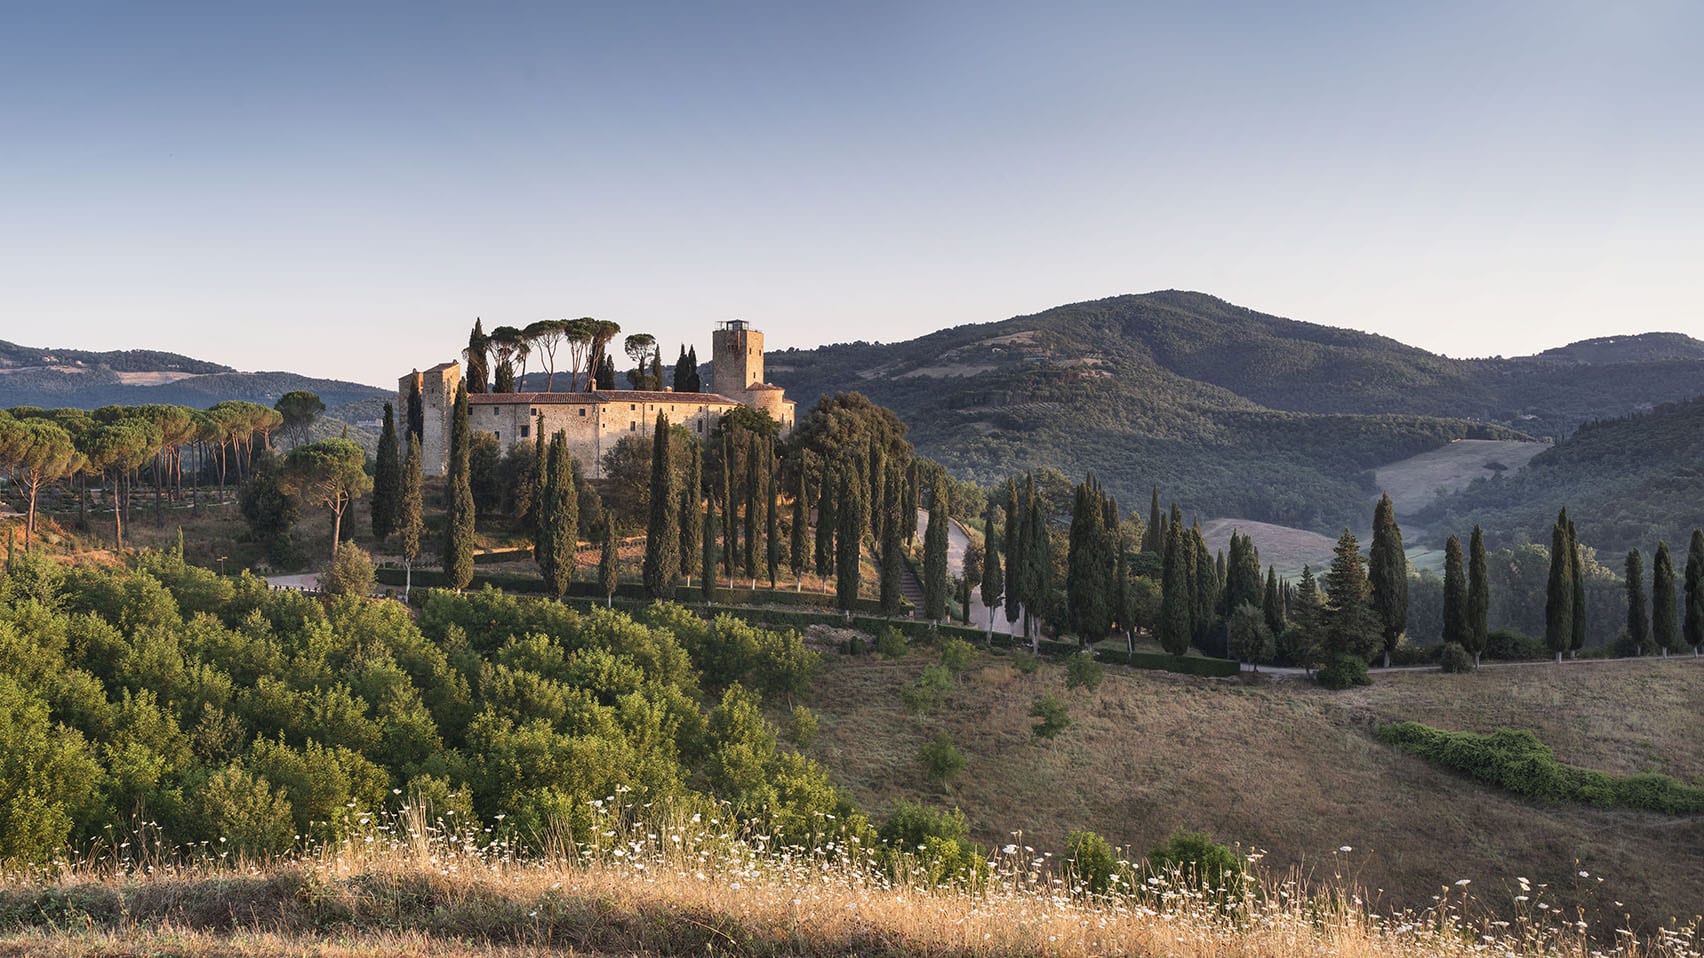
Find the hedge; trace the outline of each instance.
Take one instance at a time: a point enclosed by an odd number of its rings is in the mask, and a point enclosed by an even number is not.
[[[715,592],[724,605],[778,605],[832,610],[835,596],[814,592],[720,587]],[[502,573],[476,572],[469,587],[476,590],[486,585],[516,594],[545,594],[545,585],[540,577],[518,573]],[[416,568],[412,577],[413,586],[421,588],[443,588],[446,581],[440,569]],[[574,581],[569,584],[567,597],[604,599],[604,595],[593,581]],[[376,570],[376,581],[386,586],[399,587],[404,585],[405,573],[400,568],[386,567]],[[617,599],[650,600],[641,583],[622,582],[616,592]],[[676,588],[676,601],[689,605],[702,604],[702,589],[697,585]],[[879,601],[860,598],[857,611],[873,614],[879,610]]]
[[[1558,762],[1552,750],[1526,729],[1500,729],[1488,735],[1444,731],[1414,721],[1385,725],[1376,732],[1381,741],[1500,788],[1545,803],[1573,802],[1607,808],[1635,809],[1678,814],[1704,814],[1704,789],[1658,774],[1615,776]]]

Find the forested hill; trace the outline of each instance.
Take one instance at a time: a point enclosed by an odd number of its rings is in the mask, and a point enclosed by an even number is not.
[[[1382,337],[1260,314],[1200,293],[1168,291],[1074,304],[1000,322],[956,327],[897,344],[852,343],[770,355],[769,377],[803,403],[830,391],[859,390],[900,413],[923,451],[968,476],[987,481],[1027,467],[1051,464],[1073,474],[1093,469],[1127,505],[1145,503],[1150,482],[1202,514],[1238,516],[1334,533],[1366,522],[1367,497],[1376,494],[1367,470],[1462,437],[1566,436],[1583,421],[1704,393],[1704,358],[1684,359],[1686,337],[1669,337],[1661,359],[1592,362],[1566,355],[1490,360],[1452,360]],[[1614,358],[1616,350],[1594,350],[1593,359]]]
[[[1704,398],[1658,407],[1649,413],[1585,424],[1573,436],[1533,459],[1526,468],[1510,476],[1477,481],[1463,491],[1441,499],[1420,514],[1427,528],[1462,530],[1481,523],[1495,548],[1524,539],[1545,543],[1558,508],[1566,504],[1583,540],[1597,547],[1606,564],[1616,565],[1614,557],[1634,547],[1649,555],[1659,540],[1684,553],[1691,529],[1704,526]]]
[[[98,352],[27,347],[0,341],[0,407],[20,406],[96,408],[104,405],[160,403],[204,408],[222,400],[246,400],[270,406],[285,393],[296,390],[315,391],[332,410],[352,403],[365,412],[365,401],[388,394],[383,390],[357,383],[313,378],[287,372],[240,372],[229,367],[168,352],[137,350]]]

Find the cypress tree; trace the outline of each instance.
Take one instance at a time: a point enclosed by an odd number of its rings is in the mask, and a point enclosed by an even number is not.
[[[382,428],[375,464],[374,485],[371,503],[372,532],[376,540],[383,543],[395,528],[402,481],[400,447],[396,428],[393,404],[386,401],[383,411]]]
[[[655,423],[650,486],[650,505],[642,579],[647,592],[655,601],[671,597],[680,565],[680,541],[677,492],[675,488],[671,460],[670,423],[666,413],[659,412]]]
[[[1052,543],[1042,501],[1036,493],[1033,475],[1026,478],[1025,499],[1027,506],[1022,537],[1024,548],[1024,580],[1029,594],[1025,609],[1026,622],[1031,638],[1032,651],[1038,650],[1042,617],[1050,613],[1054,582]]]
[[[921,503],[921,479],[919,461],[913,458],[906,470],[902,514],[905,525],[905,540],[908,548],[915,542],[917,522]],[[941,477],[935,477],[934,486],[938,487],[942,484]]]
[[[1696,657],[1704,650],[1704,530],[1694,529],[1691,536],[1684,580],[1685,613],[1683,621],[1683,633],[1687,644],[1691,646]]]
[[[1161,512],[1157,484],[1152,487],[1151,507],[1148,525],[1144,532],[1140,551],[1151,554],[1161,554],[1166,547],[1164,533],[1164,520]]]
[[[881,525],[887,519],[885,505],[888,495],[885,485],[887,477],[886,456],[878,438],[872,436],[869,451],[867,480],[869,487],[866,503],[870,514],[866,517],[869,522],[872,541],[878,545],[886,541]]]
[[[1570,519],[1567,524],[1572,588],[1572,601],[1570,657],[1575,656],[1585,645],[1587,630],[1587,616],[1584,554],[1579,544],[1574,522]]]
[[[826,580],[834,568],[835,533],[838,524],[835,495],[836,483],[830,474],[828,462],[824,462],[822,474],[819,481],[820,486],[816,520],[814,558],[816,574]]]
[[[491,381],[491,338],[485,335],[485,328],[476,316],[473,321],[473,332],[469,333],[467,339],[467,352],[463,354],[467,361],[467,376],[462,381],[467,384],[467,391],[476,394],[486,392]]]
[[[578,495],[575,487],[565,435],[559,431],[551,439],[548,447],[544,499],[540,513],[541,530],[537,561],[549,594],[558,598],[564,595],[573,576],[578,521],[577,512]]]
[[[1269,566],[1266,579],[1262,607],[1266,622],[1274,637],[1281,636],[1286,626],[1282,594],[1276,574],[1274,566]]]
[[[1024,516],[1020,508],[1015,478],[1009,478],[1008,483],[1002,542],[1005,550],[1006,568],[1006,587],[1004,591],[1004,610],[1009,626],[1018,621],[1025,600],[1022,579],[1023,556],[1022,543],[1022,528]]]
[[[761,507],[761,488],[764,469],[762,461],[766,454],[759,437],[753,434],[747,444],[744,496],[745,502],[744,549],[744,575],[755,582],[757,571],[757,547],[758,525]]]
[[[1488,645],[1488,619],[1489,595],[1488,564],[1482,529],[1476,524],[1471,535],[1468,582],[1468,624],[1466,649],[1474,656],[1475,668],[1479,665],[1480,657]]]
[[[736,446],[733,430],[726,430],[723,435],[722,516],[723,535],[724,539],[722,554],[725,573],[731,583],[734,576],[738,544],[737,500],[734,483],[736,471]]]
[[[1326,621],[1325,648],[1331,657],[1348,654],[1364,658],[1378,647],[1381,634],[1381,623],[1371,604],[1371,590],[1357,540],[1346,528],[1334,551],[1334,559],[1325,579],[1325,590],[1330,602]]]
[[[680,497],[679,513],[681,574],[687,578],[689,586],[691,576],[699,570],[698,563],[702,550],[703,525],[702,520],[702,447],[695,441],[690,443],[691,449]]]
[[[1386,493],[1376,507],[1373,523],[1373,539],[1370,551],[1369,574],[1374,608],[1380,618],[1385,667],[1389,668],[1392,655],[1406,629],[1408,614],[1408,567],[1401,531],[1394,515],[1394,505]],[[1459,560],[1460,544],[1458,539],[1456,544]]]
[[[1190,609],[1193,599],[1189,586],[1185,545],[1180,522],[1174,522],[1169,525],[1163,562],[1161,619],[1158,631],[1158,639],[1165,652],[1174,655],[1183,655],[1187,650],[1191,635]]]
[[[798,588],[802,588],[802,578],[809,564],[807,521],[808,484],[805,464],[801,461],[798,472],[797,487],[792,502],[789,559],[790,571],[794,574]]]
[[[769,585],[772,590],[776,587],[780,565],[780,551],[781,543],[779,529],[777,479],[772,457],[766,452],[765,461],[769,464],[763,480],[764,492],[764,505],[766,512],[765,530],[766,560],[766,571]]]
[[[424,414],[423,397],[419,380],[415,379],[411,383],[406,412],[408,431],[415,439],[423,441]]]
[[[1679,651],[1682,646],[1679,618],[1679,602],[1676,585],[1676,576],[1669,548],[1666,543],[1660,541],[1654,558],[1652,577],[1652,638],[1664,657],[1671,651]]]
[[[672,383],[673,391],[679,393],[693,391],[686,388],[690,383],[690,374],[685,346],[681,345],[678,359],[673,368],[673,376]]]
[[[449,473],[446,494],[446,534],[442,559],[446,587],[460,591],[471,582],[474,570],[473,555],[475,540],[475,508],[471,487],[470,460],[471,435],[467,387],[465,383],[458,386],[453,408],[449,455]]]
[[[852,467],[842,463],[840,474],[837,516],[836,549],[836,591],[837,607],[849,616],[855,610],[860,588],[861,570],[861,543],[866,520],[863,514],[862,488]]]
[[[520,523],[534,543],[535,559],[538,547],[540,520],[547,466],[547,452],[544,419],[542,413],[537,419],[535,426],[536,435],[533,461],[529,464],[526,480],[528,487],[528,507]]]
[[[716,543],[717,539],[716,498],[713,494],[704,499],[704,517],[702,541],[702,570],[700,585],[703,598],[707,605],[714,602],[717,585]]]
[[[698,363],[695,346],[688,348],[689,387],[686,391],[694,393],[702,392],[702,380],[698,370]]]
[[[1115,613],[1114,602],[1117,597],[1114,576],[1117,560],[1111,533],[1106,526],[1107,501],[1095,477],[1091,476],[1076,488],[1068,547],[1066,591],[1070,623],[1085,644],[1101,640],[1109,634]]]
[[[943,484],[937,481],[931,493],[930,509],[924,539],[924,571],[925,617],[938,624],[945,618],[950,579],[948,564],[949,540],[947,524],[947,499]]]
[[[408,442],[408,454],[403,464],[401,489],[397,503],[395,532],[399,537],[398,548],[404,562],[405,572],[404,602],[406,602],[411,588],[412,566],[419,554],[424,522],[423,479],[419,437],[410,434]]]
[[[1205,648],[1216,621],[1215,611],[1218,603],[1219,585],[1214,564],[1197,521],[1189,531],[1189,540],[1194,544],[1196,573],[1193,579],[1195,594],[1195,601],[1192,610],[1192,625],[1197,644]]]
[[[1442,642],[1453,643],[1469,650],[1471,641],[1471,617],[1469,606],[1468,586],[1464,575],[1462,551],[1459,538],[1451,535],[1446,542],[1445,561],[1443,624]]]
[[[999,543],[995,536],[993,510],[991,506],[985,518],[984,535],[984,566],[980,591],[981,599],[989,614],[987,633],[988,639],[991,644],[995,611],[1005,591],[1005,587]],[[1700,539],[1704,542],[1704,533],[1700,533]]]
[[[1643,559],[1638,549],[1629,550],[1626,560],[1625,584],[1627,597],[1627,628],[1628,640],[1637,655],[1645,655],[1650,645],[1650,622],[1647,611],[1647,601],[1643,581]]]
[[[1554,654],[1556,663],[1560,663],[1563,652],[1569,648],[1572,640],[1572,621],[1574,605],[1574,579],[1572,569],[1572,553],[1567,536],[1567,516],[1564,508],[1553,528],[1549,571],[1546,594],[1546,645]]]
[[[619,585],[619,545],[616,539],[613,520],[606,516],[602,526],[602,539],[598,574],[599,588],[606,596],[606,608],[613,605],[613,597]]]
[[[896,463],[888,466],[888,474],[880,486],[886,498],[879,509],[886,515],[880,525],[882,536],[877,557],[880,563],[879,595],[882,615],[897,616],[903,599],[904,553],[904,541],[902,517],[903,499],[903,476]]]

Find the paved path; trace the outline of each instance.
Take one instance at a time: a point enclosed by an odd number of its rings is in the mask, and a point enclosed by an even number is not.
[[[949,570],[956,575],[962,575],[965,552],[970,542],[969,533],[956,518],[948,523],[948,556]],[[989,628],[989,610],[982,602],[979,588],[972,592],[970,603],[971,609],[971,626],[985,630]],[[995,632],[1006,635],[1017,635],[1021,628],[1021,619],[1016,623],[1007,623],[1002,606],[996,606],[993,618]],[[928,516],[927,511],[919,509],[917,520],[917,534],[920,539],[925,535]]]
[[[277,576],[270,576],[265,579],[269,586],[276,588],[304,591],[316,591],[318,587],[318,574],[305,574],[303,575]]]

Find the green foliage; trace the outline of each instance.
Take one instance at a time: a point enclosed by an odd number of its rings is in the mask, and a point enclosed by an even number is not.
[[[342,545],[328,567],[318,577],[319,588],[328,594],[339,595],[367,596],[373,594],[375,583],[375,568],[371,556],[353,542]]]
[[[1263,610],[1250,603],[1243,603],[1234,610],[1228,621],[1228,630],[1231,652],[1240,661],[1257,663],[1270,657],[1274,649],[1274,637],[1268,625]]]
[[[565,436],[559,431],[549,442],[543,471],[544,481],[537,512],[537,538],[535,544],[535,556],[548,594],[558,598],[565,594],[575,572],[578,531],[578,497]]]
[[[920,748],[918,755],[918,760],[930,781],[943,786],[950,786],[964,770],[966,762],[964,755],[958,750],[950,734],[942,730]]]
[[[982,849],[968,840],[968,824],[960,810],[946,811],[911,802],[900,802],[877,832],[883,844],[877,850],[877,860],[896,881],[927,886],[954,884],[975,886],[987,879],[990,870]]]
[[[1092,896],[1130,890],[1131,885],[1125,865],[1119,861],[1113,848],[1103,837],[1091,830],[1070,831],[1066,838],[1069,867],[1069,878],[1074,890],[1079,888]]]
[[[1069,657],[1066,666],[1066,687],[1071,690],[1080,688],[1092,693],[1098,689],[1105,677],[1105,666],[1090,653],[1082,652]]]
[[[1614,776],[1557,762],[1553,751],[1528,730],[1502,728],[1488,735],[1449,732],[1412,721],[1382,726],[1377,733],[1381,741],[1463,773],[1478,780],[1543,803],[1571,803],[1688,815],[1704,813],[1704,787],[1681,783],[1667,776],[1654,774]]]
[[[1046,693],[1035,698],[1028,712],[1029,716],[1038,720],[1031,730],[1036,737],[1050,739],[1057,736],[1071,725],[1067,707],[1059,698],[1051,693]]]
[[[940,663],[951,672],[956,674],[964,672],[973,664],[976,649],[966,640],[956,637],[947,639],[941,646]]]
[[[1150,852],[1146,865],[1148,875],[1161,878],[1173,884],[1180,883],[1193,887],[1234,896],[1240,894],[1245,867],[1243,861],[1228,847],[1218,844],[1206,833],[1179,829],[1172,833],[1165,842]]]
[[[1365,686],[1371,684],[1366,661],[1363,656],[1350,653],[1340,653],[1331,659],[1316,675],[1319,684],[1327,689],[1341,690],[1357,686]]]
[[[1336,545],[1332,564],[1324,580],[1324,591],[1329,603],[1325,610],[1322,643],[1327,657],[1334,660],[1345,655],[1364,658],[1380,645],[1381,623],[1371,604],[1372,592],[1356,537],[1345,528]]]
[[[445,506],[445,535],[442,554],[442,566],[448,587],[460,591],[472,581],[475,537],[475,506],[472,493],[470,467],[471,437],[467,388],[465,383],[458,386],[452,414]]]
[[[382,544],[396,527],[399,502],[402,492],[402,452],[396,428],[393,404],[388,402],[384,406],[382,424],[374,470],[371,509],[372,536]]]
[[[951,672],[942,664],[931,664],[924,669],[915,683],[902,691],[902,701],[909,710],[918,712],[931,710],[940,706],[945,697],[955,688]]]
[[[1040,664],[1039,656],[1030,652],[1021,650],[1014,653],[1011,658],[1012,666],[1020,675],[1033,675],[1039,670]]]
[[[899,659],[905,657],[909,650],[904,636],[898,629],[891,626],[884,626],[877,632],[875,640],[875,648],[878,654],[890,659]]]
[[[667,414],[659,412],[655,423],[650,490],[650,503],[644,560],[642,571],[645,587],[654,599],[661,599],[671,596],[674,583],[680,568],[680,546],[678,482],[671,464],[671,431]]]
[[[819,733],[819,720],[816,714],[804,705],[796,705],[789,714],[784,734],[788,741],[801,750],[808,749]]]
[[[1439,659],[1441,670],[1446,673],[1466,673],[1475,671],[1475,665],[1472,655],[1458,643],[1446,643],[1442,646]]]
[[[287,535],[300,515],[300,500],[285,490],[281,475],[281,464],[277,457],[263,451],[256,459],[250,476],[239,489],[239,507],[251,533],[260,541],[268,546]]]

